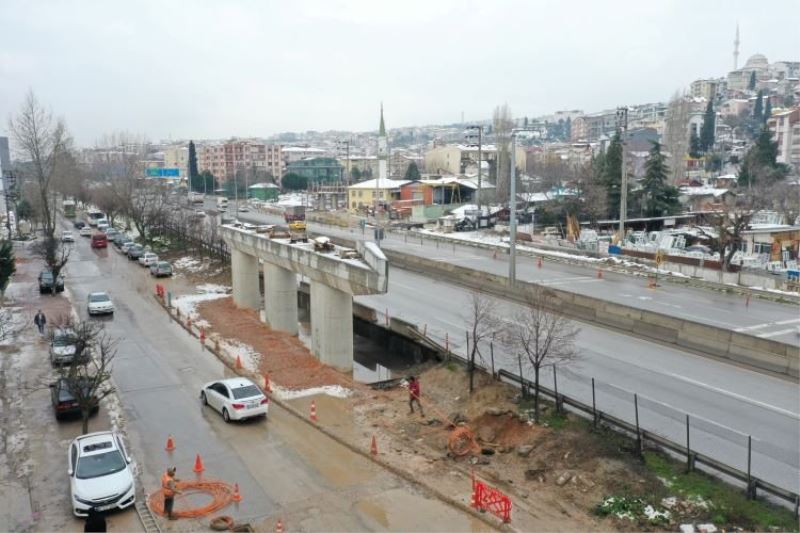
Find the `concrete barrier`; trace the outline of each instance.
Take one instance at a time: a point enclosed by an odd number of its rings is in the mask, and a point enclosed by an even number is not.
[[[552,305],[571,317],[583,321],[613,328],[645,338],[676,345],[698,353],[724,359],[748,366],[752,369],[785,375],[796,381],[800,378],[800,347],[699,323],[571,292],[547,286],[548,295],[552,297]],[[454,283],[522,303],[526,300],[537,284],[517,281],[517,287],[510,288],[505,277],[471,269],[450,263],[432,260],[422,257],[385,250],[386,255],[392,265],[409,270],[444,278]]]

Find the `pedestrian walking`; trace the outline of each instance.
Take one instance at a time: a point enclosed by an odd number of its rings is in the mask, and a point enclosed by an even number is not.
[[[421,393],[419,380],[414,377],[416,376],[411,376],[408,378],[409,396],[409,400],[410,414],[414,414],[414,405],[415,401],[419,408],[420,414],[424,417],[424,413],[423,408],[420,402],[420,397]]]
[[[162,489],[164,496],[164,511],[169,520],[176,520],[177,518],[173,513],[174,496],[182,491],[177,489],[177,483],[179,480],[175,477],[176,467],[173,466],[168,468],[161,478],[162,485]]]
[[[107,526],[105,516],[105,514],[99,511],[95,507],[91,507],[88,512],[87,518],[84,527],[84,532],[86,533],[90,532],[95,533],[103,533],[107,531]]]
[[[42,312],[40,308],[34,318],[34,323],[38,329],[40,335],[44,335],[44,331],[47,321],[45,316],[43,312]]]

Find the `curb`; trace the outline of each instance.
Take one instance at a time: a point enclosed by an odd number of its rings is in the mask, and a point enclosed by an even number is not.
[[[479,512],[457,500],[443,493],[431,485],[424,483],[407,472],[383,461],[373,456],[370,452],[359,447],[327,429],[313,422],[286,402],[270,395],[270,400],[301,421],[319,431],[343,446],[396,475],[411,484],[434,496],[444,503],[481,521],[495,530],[516,532],[520,531],[509,524],[497,523],[484,513]],[[203,348],[211,353],[227,367],[238,375],[245,375],[252,378],[260,376],[254,372],[235,368],[235,363],[208,344],[208,338],[203,344]],[[158,304],[166,311],[170,317],[192,336],[196,336],[193,330],[187,327],[185,323],[176,317],[158,296],[153,295]],[[462,469],[457,469],[463,473]]]

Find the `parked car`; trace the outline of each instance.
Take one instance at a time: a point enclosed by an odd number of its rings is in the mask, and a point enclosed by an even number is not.
[[[136,260],[140,257],[145,253],[144,247],[138,244],[134,244],[127,248],[126,254],[129,260]]]
[[[129,242],[133,242],[133,239],[128,235],[121,232],[114,236],[112,240],[119,249],[124,243]]]
[[[159,260],[158,256],[154,253],[150,252],[145,252],[142,256],[138,258],[139,264],[144,267],[148,267],[155,263]]]
[[[75,358],[77,350],[77,336],[74,330],[70,328],[58,328],[54,330],[50,345],[49,353],[51,362],[54,366],[58,365],[71,364]],[[84,359],[86,356],[82,354]]]
[[[259,387],[247,378],[236,377],[208,383],[201,389],[200,398],[204,405],[210,406],[221,413],[223,418],[227,422],[234,420],[240,420],[256,416],[268,416],[269,400]]]
[[[61,239],[62,243],[73,243],[75,242],[74,235],[72,231],[62,231],[61,235]]]
[[[80,236],[91,237],[93,234],[93,230],[91,226],[85,225],[79,230],[79,234]]]
[[[121,436],[117,432],[106,431],[83,435],[73,440],[68,449],[68,475],[70,479],[71,506],[74,514],[79,517],[87,517],[89,509],[93,507],[102,512],[114,509],[125,509],[135,503],[135,483],[131,459],[124,447]]]
[[[107,219],[98,219],[97,222],[96,226],[99,231],[103,231],[109,228],[111,226],[110,225]]]
[[[105,292],[93,292],[88,295],[87,301],[88,300],[87,310],[89,315],[106,314],[114,314],[114,305],[109,295]]]
[[[56,420],[62,420],[70,416],[76,416],[81,414],[80,406],[73,392],[69,381],[61,377],[58,381],[50,384],[52,406],[53,407]],[[77,383],[73,382],[72,387],[79,386],[83,386],[83,394],[79,395],[88,398],[89,386],[83,382]],[[99,404],[90,410],[90,415],[96,414],[99,409]],[[97,397],[93,395],[93,400],[97,403]]]
[[[107,248],[108,240],[105,234],[99,232],[92,235],[91,240],[91,248],[99,249],[100,248]]]
[[[56,292],[62,292],[64,289],[64,279],[62,275],[59,275],[57,280],[55,280],[52,272],[48,270],[43,270],[39,273],[38,280],[40,293],[52,292],[55,283]]]
[[[109,241],[113,241],[113,238],[120,232],[116,228],[110,227],[104,232],[106,234],[107,238]]]
[[[160,277],[168,277],[172,276],[172,268],[170,263],[166,261],[158,261],[150,266],[150,272],[151,276]]]
[[[137,245],[132,241],[125,241],[119,248],[122,253],[127,255],[129,248],[135,245]]]
[[[73,223],[74,228],[79,230],[87,226],[85,222],[81,221],[77,221]]]

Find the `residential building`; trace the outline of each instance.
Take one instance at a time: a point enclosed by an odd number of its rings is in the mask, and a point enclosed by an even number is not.
[[[379,162],[377,156],[361,155],[351,155],[348,157],[346,156],[337,158],[339,164],[343,167],[345,175],[345,179],[354,182],[378,176],[379,172]],[[360,179],[353,179],[353,173],[360,176]]]
[[[463,175],[469,166],[474,166],[477,170],[478,152],[478,145],[455,145],[449,144],[435,147],[425,153],[424,159],[426,171],[430,174],[445,175]],[[496,168],[497,154],[497,148],[494,144],[481,145],[481,160],[489,163],[490,168]],[[526,163],[526,153],[524,147],[518,145],[516,149],[516,167],[524,170]]]
[[[800,172],[800,107],[795,107],[787,110],[777,110],[773,111],[772,116],[768,119],[767,124],[775,142],[777,142],[777,162],[793,166]]]
[[[373,207],[376,203],[379,205],[389,205],[393,202],[400,199],[401,186],[411,182],[407,180],[391,180],[387,178],[377,178],[352,185],[348,187],[348,209],[352,211],[356,211]]]
[[[404,179],[409,167],[412,162],[416,164],[420,173],[424,172],[424,158],[409,150],[398,148],[392,150],[389,167],[390,169],[390,179]]]
[[[178,168],[179,178],[184,178],[188,177],[189,153],[188,145],[179,145],[167,146],[162,151],[164,155],[164,168]]]
[[[613,135],[617,128],[617,119],[616,110],[607,110],[601,112],[579,116],[571,122],[571,141],[574,142],[584,141],[589,142],[594,142],[600,139],[603,135],[609,136]]]
[[[306,177],[312,183],[320,182],[329,183],[337,182],[343,180],[343,168],[339,162],[334,158],[330,157],[310,157],[308,158],[294,161],[286,165],[285,174],[295,174]]]
[[[719,79],[697,79],[690,86],[690,96],[697,98],[704,98],[707,100],[713,100],[717,97],[721,84]]]
[[[330,155],[328,151],[320,148],[316,148],[308,146],[287,146],[282,148],[282,156],[285,167],[294,162],[309,158],[322,157],[327,157]]]
[[[223,183],[233,178],[236,172],[247,172],[252,179],[271,176],[279,180],[282,174],[281,145],[268,145],[260,141],[235,139],[227,142],[201,145],[196,147],[198,163],[198,169],[201,173],[205,171],[211,172],[219,182]]]

